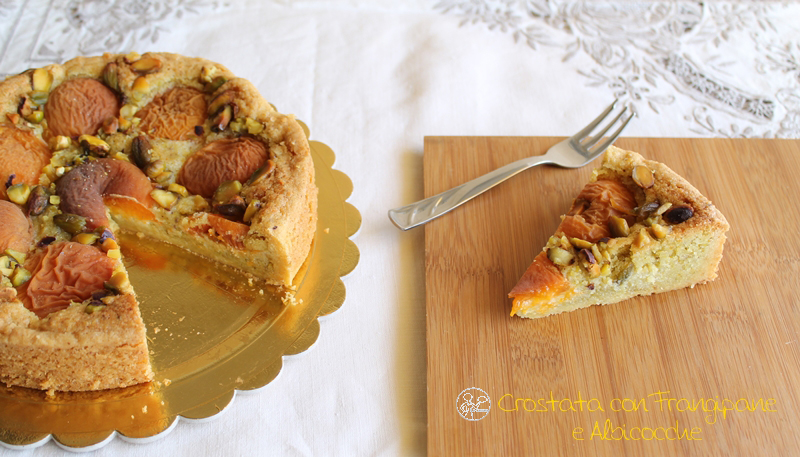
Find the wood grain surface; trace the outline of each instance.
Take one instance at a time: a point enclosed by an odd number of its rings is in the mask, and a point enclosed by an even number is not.
[[[570,170],[541,166],[527,171],[425,227],[428,391],[428,447],[430,456],[494,455],[559,456],[711,456],[800,455],[800,188],[800,140],[760,140],[625,138],[615,144],[664,163],[691,182],[721,210],[731,224],[718,279],[710,284],[534,320],[509,317],[511,303],[507,294],[549,237],[599,160],[582,169]],[[433,195],[525,156],[542,154],[561,138],[485,137],[426,137],[424,163],[425,196]],[[467,421],[458,413],[464,389],[480,387],[491,397],[489,413],[475,413],[481,420]]]

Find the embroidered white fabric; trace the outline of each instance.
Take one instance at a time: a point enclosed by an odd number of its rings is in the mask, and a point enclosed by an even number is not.
[[[400,232],[389,223],[386,210],[422,198],[422,152],[424,135],[571,135],[616,97],[631,104],[640,116],[626,129],[627,136],[800,138],[800,3],[733,2],[498,0],[274,0],[270,1],[106,0],[5,0],[0,3],[0,74],[9,74],[78,55],[155,50],[200,56],[219,62],[252,81],[279,110],[295,114],[310,126],[313,138],[330,145],[337,154],[336,167],[352,178],[355,190],[350,200],[363,214],[362,232],[354,239],[362,252],[359,267],[346,279],[347,299],[341,310],[323,321],[319,342],[307,353],[287,359],[280,377],[256,394],[238,396],[224,414],[207,423],[180,423],[169,436],[146,445],[113,439],[96,455],[297,455],[412,455],[425,453],[426,405],[423,231]],[[52,441],[29,453],[44,456],[62,454]],[[12,451],[0,448],[1,455],[29,455]]]

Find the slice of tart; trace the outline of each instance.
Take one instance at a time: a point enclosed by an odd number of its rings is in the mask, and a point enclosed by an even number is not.
[[[611,146],[605,154],[601,167],[595,170],[590,181],[579,194],[553,235],[509,294],[513,301],[511,314],[529,318],[537,318],[599,304],[611,304],[639,295],[646,295],[688,287],[715,279],[729,225],[717,208],[687,181],[663,164],[645,159],[639,154]]]
[[[28,71],[0,82],[0,243],[0,382],[33,388],[76,391],[122,387],[151,380],[145,330],[114,234],[123,231],[172,244],[242,271],[243,282],[253,276],[291,292],[293,280],[309,253],[316,226],[317,191],[309,146],[303,129],[293,117],[279,113],[261,97],[253,85],[211,61],[164,53],[129,54],[77,58],[65,63]]]
[[[145,331],[135,296],[120,258],[118,247],[108,231],[107,237],[96,246],[73,241],[55,241],[34,251],[27,259],[17,253],[12,263],[20,262],[15,271],[29,271],[31,278],[16,288],[7,288],[3,291],[5,300],[0,306],[0,379],[7,384],[49,390],[74,391],[94,390],[128,386],[151,380],[153,374],[150,366]],[[8,265],[8,255],[0,260]]]

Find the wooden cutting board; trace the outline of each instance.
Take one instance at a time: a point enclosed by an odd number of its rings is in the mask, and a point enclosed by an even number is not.
[[[428,391],[428,447],[430,456],[494,455],[565,456],[800,455],[800,179],[800,140],[620,139],[616,145],[667,164],[714,202],[731,224],[718,279],[710,284],[534,320],[509,317],[510,301],[506,295],[549,237],[599,161],[576,171],[543,166],[529,170],[425,227]],[[562,138],[430,137],[425,139],[424,178],[426,196],[433,195],[520,158],[543,153]],[[459,409],[469,399],[474,406],[481,395],[491,399],[472,410],[472,422],[461,417]]]

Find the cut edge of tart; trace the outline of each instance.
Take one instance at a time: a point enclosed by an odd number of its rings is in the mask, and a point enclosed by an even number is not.
[[[537,318],[599,304],[611,304],[633,297],[690,287],[716,279],[729,225],[726,219],[712,203],[683,178],[662,163],[644,159],[640,154],[611,146],[605,154],[601,165],[575,200],[555,232],[509,294],[513,301],[511,315],[529,318]]]
[[[180,247],[283,288],[292,303],[293,280],[308,256],[316,227],[317,199],[313,162],[305,132],[293,116],[278,113],[247,80],[236,77],[221,64],[164,52],[75,58],[65,63],[30,70],[0,83],[0,214],[10,213],[17,226],[0,234],[0,383],[41,389],[75,391],[122,387],[152,380],[145,328],[113,234],[123,230]],[[74,265],[62,261],[76,251]]]
[[[119,255],[119,248],[111,237],[97,253],[93,247],[75,241],[58,241],[46,246],[23,264],[34,275],[32,280],[22,285],[17,296],[10,296],[17,289],[5,289],[6,294],[0,302],[0,378],[6,384],[54,391],[82,391],[124,387],[152,380],[153,374],[149,360],[145,329],[134,292],[128,279],[128,275]],[[33,282],[41,264],[73,256],[85,262],[106,263],[101,268],[110,269],[110,277],[106,280],[102,277],[89,278],[84,282],[100,282],[93,286],[94,292],[84,300],[77,299],[65,308],[52,312],[46,308],[30,309],[21,302],[31,302],[26,293],[28,288],[38,286]],[[66,274],[62,265],[53,269],[56,274]]]

